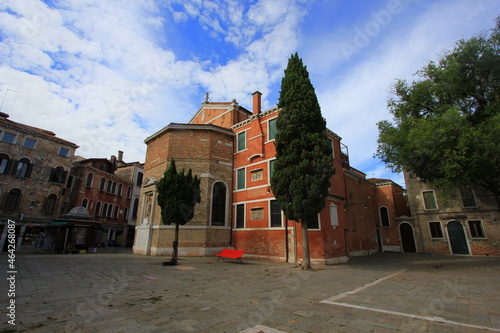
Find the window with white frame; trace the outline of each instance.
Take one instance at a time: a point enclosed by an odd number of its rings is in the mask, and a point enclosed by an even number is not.
[[[471,237],[474,238],[485,238],[485,234],[483,230],[482,223],[480,220],[470,220],[472,221],[468,221],[469,228]]]
[[[429,227],[431,238],[441,239],[443,238],[443,234],[442,227],[440,222],[429,222]]]
[[[268,121],[268,141],[274,140],[276,136],[277,131],[276,126],[276,122],[277,118],[274,118]]]
[[[246,132],[242,132],[237,134],[237,152],[242,151],[246,149]]]
[[[243,204],[239,204],[237,205],[236,206],[236,223],[235,227],[238,228],[244,228],[245,216],[245,205]]]
[[[237,190],[245,189],[246,185],[246,175],[245,168],[242,168],[237,170]]]
[[[438,209],[434,191],[432,190],[429,191],[424,191],[422,192],[424,204],[425,209],[429,210],[434,209]]]

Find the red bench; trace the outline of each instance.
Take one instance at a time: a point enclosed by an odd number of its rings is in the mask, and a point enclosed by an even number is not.
[[[237,260],[237,262],[242,263],[242,257],[244,253],[244,251],[243,250],[223,249],[222,249],[221,253],[215,255],[219,257],[217,261],[219,261],[221,258],[223,262],[224,260],[224,258],[232,258]]]

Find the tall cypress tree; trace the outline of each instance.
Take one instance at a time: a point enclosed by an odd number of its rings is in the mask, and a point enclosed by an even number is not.
[[[200,190],[200,179],[196,176],[193,177],[191,168],[186,175],[183,168],[182,172],[177,172],[175,162],[172,158],[170,166],[165,172],[164,175],[157,184],[157,189],[158,193],[157,202],[161,209],[161,219],[163,224],[170,224],[175,223],[175,235],[173,245],[172,260],[167,264],[176,264],[178,259],[178,251],[179,225],[183,225],[190,221],[194,216],[194,206],[201,201]]]
[[[330,184],[329,180],[335,172],[331,147],[326,134],[326,121],[322,116],[321,111],[314,88],[311,83],[307,69],[303,64],[297,52],[290,57],[282,79],[279,101],[278,105],[280,109],[276,124],[277,132],[275,139],[276,151],[276,160],[271,180],[271,185],[274,195],[287,218],[301,223],[302,235],[303,256],[302,269],[311,269],[308,236],[308,226],[317,218],[317,214],[323,209]]]

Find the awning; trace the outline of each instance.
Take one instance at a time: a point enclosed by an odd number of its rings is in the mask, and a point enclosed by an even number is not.
[[[52,222],[47,225],[49,227],[55,227],[66,226],[70,223],[69,222],[63,221],[55,221],[57,222]]]

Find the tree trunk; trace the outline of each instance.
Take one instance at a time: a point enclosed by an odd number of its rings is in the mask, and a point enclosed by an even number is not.
[[[175,234],[173,244],[172,262],[173,261],[176,263],[178,259],[178,251],[179,233],[179,223],[176,223],[175,230]]]
[[[302,219],[301,221],[302,239],[302,245],[303,259],[301,267],[304,270],[312,270],[311,264],[310,261],[309,244],[308,237],[308,231],[307,220]]]

